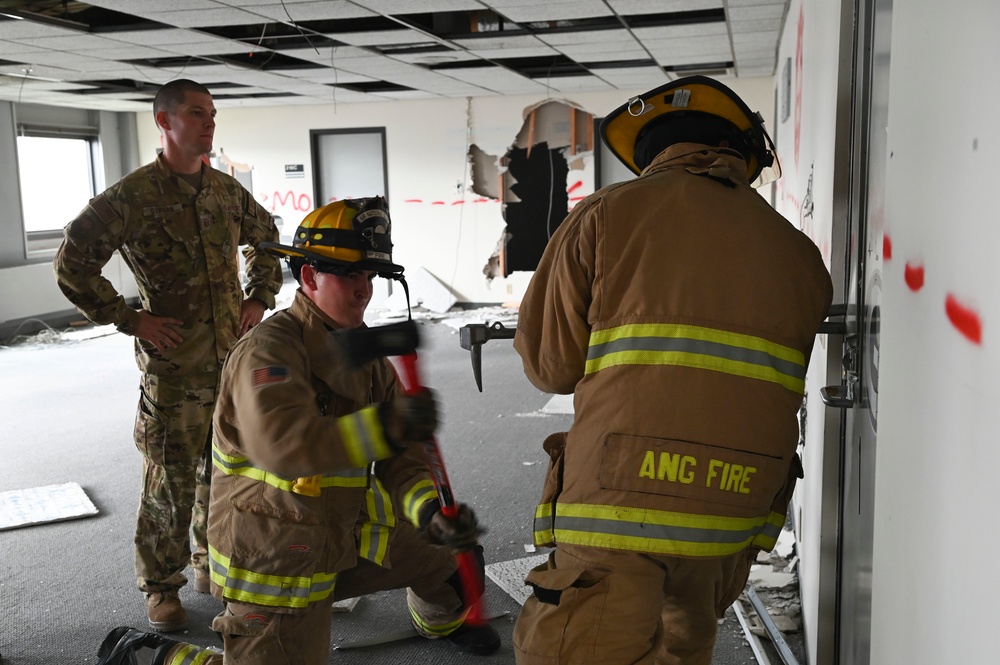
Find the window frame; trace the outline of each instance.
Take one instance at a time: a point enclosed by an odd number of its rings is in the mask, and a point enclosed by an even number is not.
[[[98,128],[83,127],[75,128],[53,127],[18,123],[15,138],[17,181],[18,190],[21,200],[21,216],[20,223],[24,244],[25,259],[29,262],[53,258],[63,238],[63,227],[72,220],[67,218],[63,225],[58,228],[28,231],[25,218],[23,176],[21,172],[21,143],[19,139],[23,137],[38,138],[48,138],[85,141],[87,150],[87,179],[90,190],[88,201],[104,188],[103,177],[101,146]],[[81,210],[86,202],[80,206]]]

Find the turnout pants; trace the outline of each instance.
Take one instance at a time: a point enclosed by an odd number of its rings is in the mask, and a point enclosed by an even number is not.
[[[187,565],[208,572],[206,531],[211,471],[210,450],[212,420],[217,389],[218,373],[187,376],[159,376],[143,374],[140,385],[140,396],[134,431],[135,444],[143,456],[141,496],[135,535],[137,585],[144,592],[162,592],[179,588],[187,582],[183,572]],[[194,535],[195,552],[191,551],[190,532]]]
[[[407,588],[407,603],[413,625],[420,634],[433,639],[447,635],[461,625],[465,612],[454,557],[450,550],[432,545],[409,523],[399,523],[389,534],[390,567],[383,567],[360,557],[356,566],[337,574],[332,595],[309,605],[304,611],[293,613],[275,612],[266,607],[228,602],[225,611],[214,619],[212,629],[224,636],[225,665],[325,665],[329,662],[331,641],[331,614],[333,602],[396,588]]]
[[[682,558],[559,544],[546,562],[532,570],[525,580],[535,588],[519,615],[513,637],[518,665],[710,665],[718,621],[743,590],[758,549],[754,547],[724,558]]]

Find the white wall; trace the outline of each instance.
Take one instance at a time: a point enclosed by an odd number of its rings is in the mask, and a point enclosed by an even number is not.
[[[293,230],[313,205],[313,179],[308,130],[360,127],[386,127],[389,200],[394,227],[395,260],[406,266],[408,275],[423,267],[452,287],[460,301],[497,303],[520,300],[531,273],[519,273],[488,283],[481,271],[497,245],[504,226],[500,202],[483,200],[471,190],[467,155],[470,142],[492,155],[503,156],[521,129],[524,109],[545,99],[538,96],[501,97],[286,107],[219,108],[215,145],[232,160],[253,166],[253,195],[270,210],[283,217],[286,230]],[[728,79],[724,80],[767,118],[772,114],[772,85],[769,79]],[[574,102],[600,118],[640,91],[570,94],[555,98]],[[160,143],[151,114],[138,114],[140,161],[151,159]],[[570,170],[568,185],[583,180],[573,197],[593,192],[592,154],[585,170]],[[305,178],[285,179],[284,164],[305,164]]]
[[[873,582],[872,663],[940,664],[996,662],[996,606],[1000,585],[996,572],[1000,542],[996,511],[1000,505],[1000,452],[996,414],[1000,399],[1000,294],[995,286],[1000,280],[1000,227],[996,203],[996,165],[1000,159],[1000,76],[994,64],[1000,61],[1000,4],[965,0],[946,3],[920,0],[893,5],[886,216],[886,229],[893,255],[884,265],[879,419]],[[949,316],[948,297],[960,303],[966,318]],[[912,282],[921,267],[925,284],[916,290],[907,284],[908,268]],[[964,335],[979,322],[982,339],[977,342]]]
[[[840,10],[840,2],[814,2],[791,0],[780,44],[775,79],[778,90],[778,125],[772,133],[782,166],[782,177],[775,185],[775,206],[791,223],[805,232],[820,248],[829,269],[833,265],[833,275],[843,275],[834,245],[834,189]],[[798,546],[801,602],[809,663],[829,662],[820,657],[820,652],[830,652],[830,644],[821,640],[821,614],[830,609],[826,604],[831,600],[822,589],[834,573],[825,556],[835,544],[823,530],[829,523],[829,504],[823,503],[824,491],[830,493],[830,483],[836,483],[836,440],[826,441],[830,426],[835,425],[840,412],[828,408],[820,401],[819,389],[827,384],[828,339],[823,334],[817,338],[807,380],[808,403],[806,441],[801,453],[805,477],[798,484],[794,501]],[[790,59],[791,83],[789,116],[781,121],[781,76],[786,59]],[[841,278],[834,278],[835,302],[843,302]]]

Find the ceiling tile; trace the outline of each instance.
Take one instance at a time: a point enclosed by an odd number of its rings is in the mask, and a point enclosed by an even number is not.
[[[547,48],[546,44],[533,35],[499,35],[486,37],[456,39],[451,41],[456,44],[474,52],[490,49],[538,47]]]
[[[733,33],[733,40],[734,47],[738,48],[742,46],[773,46],[777,44],[781,34],[777,31],[771,32]]]
[[[503,67],[490,67],[485,68],[453,69],[447,71],[447,75],[480,86],[497,93],[511,93],[522,94],[528,91],[540,92],[544,90],[544,85]]]
[[[560,53],[548,46],[538,46],[536,47],[508,48],[482,49],[470,50],[469,52],[480,58],[490,60],[500,60],[508,58],[525,58],[555,56]]]
[[[164,23],[160,29],[89,33],[32,21],[0,20],[0,59],[17,62],[7,68],[15,75],[30,67],[32,74],[62,81],[44,87],[23,85],[22,94],[36,100],[48,94],[46,103],[76,103],[89,108],[147,108],[148,104],[128,98],[178,77],[189,77],[207,84],[242,83],[231,94],[265,94],[258,91],[298,93],[246,100],[253,105],[304,104],[500,94],[544,94],[582,90],[643,90],[653,88],[669,77],[662,69],[734,61],[738,75],[773,69],[775,47],[789,0],[552,0],[542,3],[535,0],[93,0],[90,4]],[[212,34],[206,30],[222,27],[269,24],[435,12],[461,12],[491,7],[514,22],[559,21],[614,15],[629,16],[726,9],[728,21],[623,29],[555,31],[539,30],[540,35],[493,32],[454,40],[455,51],[404,47],[439,42],[434,36],[393,23],[387,31],[344,32],[329,35],[352,46],[311,48],[302,40],[301,48],[276,50]],[[594,66],[592,76],[528,78],[509,69],[478,66],[486,60],[558,58]],[[67,91],[84,80],[134,80],[137,91],[96,100]],[[262,63],[274,52],[303,62],[302,69],[245,67],[216,60],[212,56],[240,55],[258,52]],[[415,89],[411,92],[363,93],[332,86],[381,81]],[[143,66],[117,60],[169,58],[170,67]],[[3,76],[0,85],[5,90],[25,79]],[[387,57],[376,48],[396,44],[405,46]],[[470,68],[431,70],[432,65],[452,65],[469,62]],[[607,68],[600,63],[628,63],[626,68]],[[656,65],[638,66],[627,61],[646,62],[652,57]],[[52,86],[71,86],[61,92]]]
[[[539,34],[537,38],[545,43],[556,47],[566,45],[614,44],[627,47],[637,45],[636,41],[629,31],[624,29],[594,30],[585,30],[566,32]]]
[[[49,50],[66,51],[121,47],[122,43],[109,38],[87,33],[74,32],[64,35],[41,37],[31,37],[11,38],[11,42],[20,42],[31,46]]]
[[[416,30],[405,28],[398,29],[364,32],[340,33],[328,33],[327,37],[355,46],[381,46],[391,44],[411,44],[429,42],[435,42],[436,40]]]
[[[399,61],[428,66],[467,61],[474,61],[480,59],[477,55],[465,50],[448,50],[444,51],[409,53],[393,53],[390,57]]]
[[[418,90],[402,90],[400,91],[389,91],[376,93],[376,96],[383,97],[388,99],[405,100],[435,99],[441,96]]]
[[[198,43],[214,43],[231,41],[201,31],[175,28],[165,29],[136,30],[108,33],[109,38],[122,42],[149,46],[166,45],[181,43],[187,44]]]
[[[566,20],[613,16],[614,14],[602,0],[573,0],[568,2],[535,2],[528,4],[498,8],[499,13],[512,21],[519,23]]]
[[[44,49],[27,44],[0,40],[0,56],[4,59],[12,59],[6,56],[13,54],[18,54],[25,55],[36,52],[44,51]]]
[[[767,5],[738,7],[730,7],[727,16],[732,21],[736,21],[762,19],[772,19],[776,21],[776,28],[785,11],[784,5],[776,4]]]
[[[611,85],[605,81],[595,76],[574,76],[572,77],[554,77],[548,80],[540,79],[535,79],[548,89],[556,90],[562,92],[600,91],[614,89]]]
[[[215,5],[215,8],[180,11],[151,11],[135,12],[138,16],[173,26],[190,28],[241,25],[251,25],[261,23],[263,16],[233,7]]]
[[[315,83],[330,84],[338,84],[368,82],[378,80],[370,77],[327,67],[322,68],[290,70],[282,73],[287,77]]]
[[[780,5],[785,8],[789,3],[789,0],[728,0],[728,5],[730,8],[735,7],[757,7],[769,5]]]
[[[393,15],[418,13],[415,9],[419,6],[419,13],[472,10],[478,10],[483,9],[483,4],[477,0],[421,0],[415,8],[414,0],[354,0],[355,4],[365,7],[375,13]]]
[[[14,20],[0,20],[0,39],[22,39],[27,38],[32,39],[36,38],[66,36],[77,36],[81,34],[79,31],[67,29],[46,24],[39,23],[27,20]]]
[[[715,22],[711,23],[703,23],[643,28],[633,28],[633,34],[641,41],[661,39],[678,39],[698,37],[713,37],[729,35],[727,25],[723,22]]]
[[[756,19],[754,20],[749,20],[729,21],[730,27],[733,33],[758,32],[766,32],[778,30],[780,26],[779,22],[773,19]]]
[[[135,14],[142,12],[150,12],[163,11],[167,3],[162,0],[88,0],[87,4],[124,13]],[[214,8],[223,3],[210,0],[169,0],[169,6],[172,11],[208,9]]]
[[[650,57],[648,52],[637,43],[630,47],[624,46],[620,47],[610,44],[602,44],[590,46],[580,45],[559,47],[559,50],[567,56],[581,63],[623,60],[642,60]]]
[[[620,15],[639,15],[718,9],[723,7],[723,0],[608,0],[610,5]]]
[[[345,2],[315,1],[292,4],[286,2],[284,6],[271,0],[266,4],[249,6],[243,5],[248,11],[270,20],[280,22],[293,22],[358,18],[374,16],[374,13],[363,8],[352,2]],[[243,4],[233,2],[235,7]]]

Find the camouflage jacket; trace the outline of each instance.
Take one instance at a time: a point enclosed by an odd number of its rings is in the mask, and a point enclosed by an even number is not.
[[[186,375],[219,371],[230,348],[237,338],[243,297],[237,249],[245,244],[247,297],[259,299],[271,309],[282,280],[278,259],[256,249],[261,241],[275,241],[279,236],[272,217],[236,179],[203,164],[200,192],[169,171],[161,158],[134,171],[93,199],[65,229],[63,242],[53,264],[59,288],[86,317],[97,324],[113,324],[124,333],[133,334],[140,314],[129,306],[101,271],[117,249],[136,278],[142,308],[153,314],[181,319],[182,343],[161,353],[145,340],[135,339],[136,362],[142,372],[160,375]]]

